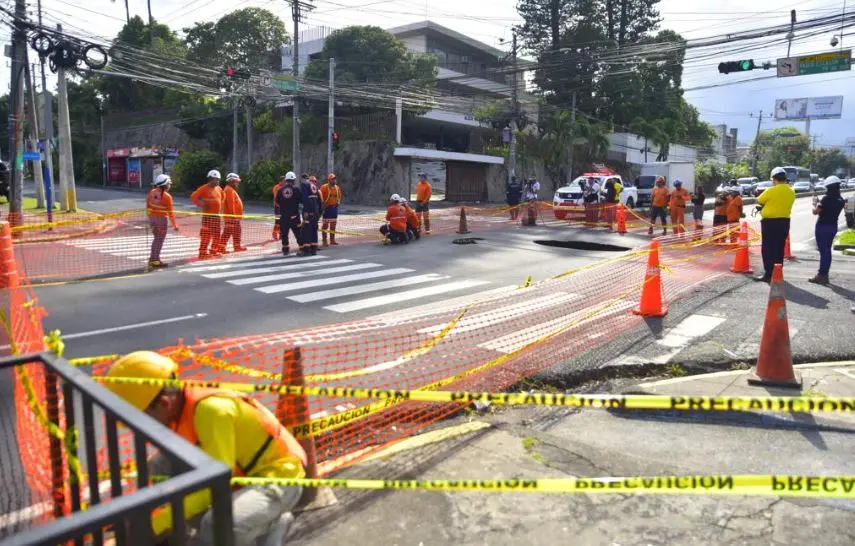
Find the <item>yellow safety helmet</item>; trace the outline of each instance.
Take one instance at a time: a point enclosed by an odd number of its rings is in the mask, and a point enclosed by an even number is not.
[[[126,377],[146,379],[177,379],[178,365],[171,359],[152,351],[136,351],[119,358],[110,368],[105,377]],[[138,385],[126,383],[106,383],[105,385],[108,389],[122,398],[141,411],[145,411],[151,404],[162,390],[163,386]]]

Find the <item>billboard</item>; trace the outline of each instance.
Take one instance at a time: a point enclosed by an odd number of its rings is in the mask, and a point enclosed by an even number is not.
[[[785,99],[777,99],[775,105],[775,117],[776,121],[796,121],[830,119],[840,119],[842,114],[842,108],[843,96],[831,96],[829,97],[820,97]]]

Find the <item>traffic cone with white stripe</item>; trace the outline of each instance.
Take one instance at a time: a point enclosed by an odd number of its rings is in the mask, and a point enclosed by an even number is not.
[[[739,234],[738,249],[735,255],[733,267],[731,267],[731,271],[737,273],[745,273],[749,274],[753,273],[753,269],[751,268],[749,252],[748,229],[747,222],[743,222]]]
[[[750,385],[795,388],[800,388],[802,383],[800,378],[793,369],[783,276],[783,264],[775,264],[771,281],[770,292],[757,362],[747,379]]]
[[[654,239],[650,244],[650,249],[644,283],[642,289],[640,304],[633,311],[634,314],[646,317],[664,317],[667,313],[667,308],[664,304],[663,299],[663,289],[660,272],[661,272],[659,260],[659,249],[660,245],[658,241]]]

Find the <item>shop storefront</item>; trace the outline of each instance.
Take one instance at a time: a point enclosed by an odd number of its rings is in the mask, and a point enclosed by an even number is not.
[[[172,174],[179,152],[177,148],[140,147],[107,149],[108,174],[107,181],[108,186],[140,190],[145,190],[149,188],[159,174]]]

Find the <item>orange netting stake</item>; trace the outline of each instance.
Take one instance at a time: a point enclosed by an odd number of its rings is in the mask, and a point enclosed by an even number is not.
[[[634,314],[646,317],[664,317],[667,313],[667,309],[664,305],[663,300],[663,290],[660,272],[659,253],[660,244],[656,239],[650,242],[650,250],[644,283],[642,290],[640,304],[633,311]]]
[[[797,259],[792,255],[791,251],[790,242],[790,238],[788,234],[785,244],[784,253],[784,259],[791,261]]]
[[[759,356],[756,365],[747,379],[750,385],[801,388],[801,380],[794,371],[793,366],[784,287],[783,280],[783,264],[775,264],[772,277],[769,297],[760,346]]]
[[[750,262],[749,252],[748,229],[747,222],[743,222],[741,228],[739,235],[739,247],[734,258],[734,263],[731,269],[732,272],[737,273],[753,273]]]
[[[18,274],[13,246],[11,228],[9,222],[2,222],[0,225],[0,289],[8,289],[13,290],[17,288],[19,284]]]

